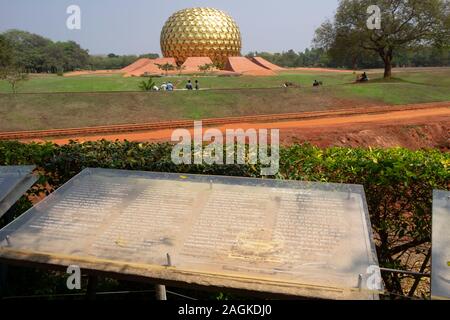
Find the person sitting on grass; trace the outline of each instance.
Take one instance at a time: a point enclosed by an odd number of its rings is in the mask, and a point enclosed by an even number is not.
[[[189,90],[193,90],[193,86],[191,80],[188,80],[188,83],[186,85],[186,89]]]
[[[368,75],[367,75],[365,71],[361,76],[358,77],[357,81],[360,82],[365,82],[369,81]]]
[[[284,84],[283,82],[283,87],[286,88],[293,87],[297,87],[297,85],[292,82],[285,82]]]
[[[169,91],[173,91],[174,90],[174,86],[170,81],[167,83],[167,87],[166,90]]]
[[[322,83],[316,80],[314,80],[313,87],[319,87],[321,84]]]
[[[160,88],[161,91],[166,91],[167,89],[167,84],[164,82],[163,82]]]

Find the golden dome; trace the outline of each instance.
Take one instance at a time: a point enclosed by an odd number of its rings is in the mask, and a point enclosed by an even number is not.
[[[239,28],[234,20],[229,15],[222,11],[211,8],[192,8],[181,10],[175,13],[168,19],[163,28],[161,34],[161,50],[164,57],[172,57],[176,59],[177,63],[182,64],[189,57],[210,57],[213,62],[225,64],[228,56],[240,56],[241,48],[241,36]]]

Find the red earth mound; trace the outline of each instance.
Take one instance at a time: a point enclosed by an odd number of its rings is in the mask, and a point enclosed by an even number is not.
[[[120,70],[124,73],[126,73],[131,72],[140,68],[147,64],[152,60],[147,58],[146,58],[143,58],[139,59],[130,65]]]
[[[285,69],[274,64],[261,57],[255,57],[251,58],[251,60],[258,65],[259,65],[269,70],[276,71],[278,71],[285,70]]]
[[[275,75],[275,72],[267,69],[253,62],[249,59],[245,57],[229,57],[227,63],[225,67],[226,70],[245,75],[258,76],[266,76]]]
[[[207,64],[213,64],[212,60],[208,57],[188,57],[182,66],[183,68],[183,73],[195,73],[200,72],[199,68]],[[214,69],[210,71],[216,71],[215,67]]]
[[[167,73],[158,67],[158,65],[170,64],[174,66],[176,66],[176,62],[174,58],[158,58],[156,59],[148,59],[149,61],[141,66],[135,69],[130,71],[125,74],[125,77],[128,77],[137,76],[137,77],[145,75],[159,75]],[[168,74],[172,74],[176,73],[176,71],[169,71]]]

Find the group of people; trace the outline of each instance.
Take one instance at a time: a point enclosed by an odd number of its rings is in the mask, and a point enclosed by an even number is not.
[[[295,84],[292,82],[286,82],[284,83],[283,83],[282,87],[286,88],[293,87],[300,87],[300,86]],[[323,84],[323,82],[321,81],[315,80],[313,84],[314,87],[322,86]]]
[[[198,80],[195,80],[195,85],[193,85],[191,80],[188,80],[188,83],[186,85],[186,89],[189,90],[193,90],[195,87],[195,90],[199,90],[200,89],[199,82]]]
[[[170,81],[168,82],[163,82],[161,86],[159,87],[155,85],[153,88],[154,91],[172,91],[174,90],[174,86]]]
[[[161,86],[159,88],[156,84],[153,88],[154,91],[174,91],[174,87],[173,83],[169,81],[170,82],[163,82]],[[198,79],[197,81],[196,79],[194,85],[191,80],[188,80],[186,87],[187,90],[200,90],[200,87]]]

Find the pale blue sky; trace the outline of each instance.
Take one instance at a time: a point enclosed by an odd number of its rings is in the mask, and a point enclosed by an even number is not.
[[[161,28],[166,20],[173,12],[184,8],[206,6],[221,9],[229,13],[239,24],[243,39],[243,53],[250,51],[261,51],[278,52],[290,49],[301,51],[310,46],[316,28],[327,18],[331,18],[337,7],[338,0],[284,0],[280,1],[270,0],[107,0],[0,0],[0,32],[15,28],[25,30],[45,36],[53,40],[74,40],[94,54],[106,54],[112,52],[118,54],[138,54],[152,52],[160,52],[159,40]],[[82,12],[82,30],[67,30],[66,25],[66,8],[73,4],[80,5]]]

